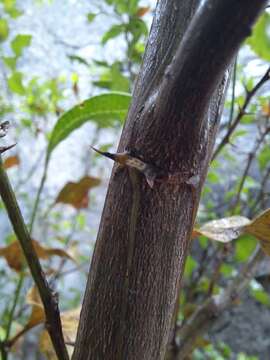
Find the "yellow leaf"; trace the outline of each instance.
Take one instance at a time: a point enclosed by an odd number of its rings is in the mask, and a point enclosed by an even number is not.
[[[0,256],[4,256],[9,266],[16,271],[19,272],[23,269],[23,266],[25,262],[24,256],[20,245],[18,241],[14,241],[9,245],[5,247],[0,248]],[[75,259],[66,251],[62,249],[58,248],[54,248],[44,247],[39,244],[36,240],[32,240],[33,245],[35,250],[38,257],[42,259],[47,259],[54,255],[71,259],[71,260],[75,261]]]
[[[20,338],[27,332],[34,327],[44,322],[45,320],[45,314],[39,293],[36,286],[33,286],[28,292],[26,296],[26,303],[30,305],[32,305],[32,309],[31,314],[26,325],[19,331],[16,334],[16,335],[9,340],[9,343],[13,346],[17,341]]]
[[[246,232],[256,237],[259,241],[263,250],[264,250],[267,255],[270,255],[270,209],[267,209],[258,216],[247,225],[245,227],[245,232]]]
[[[58,195],[55,202],[60,203],[68,204],[72,206],[77,209],[88,208],[88,193],[91,188],[98,186],[102,181],[98,178],[87,176],[82,178],[79,182],[75,183],[76,182],[70,182],[65,185]]]
[[[244,231],[246,225],[250,223],[250,220],[245,217],[239,216],[231,216],[233,217],[223,218],[218,220],[214,220],[209,222],[205,224],[201,227],[193,230],[192,237],[197,237],[195,236],[203,235],[209,238],[209,239],[225,243],[229,242],[239,237]]]
[[[137,17],[142,17],[147,13],[150,11],[150,7],[140,7],[139,9],[138,7],[137,14],[136,12]]]
[[[262,107],[262,113],[267,116],[270,116],[270,103],[268,102],[269,103],[265,103]]]
[[[3,164],[3,167],[6,169],[8,169],[15,166],[20,164],[20,160],[18,156],[16,154],[15,156],[11,156],[6,158]]]

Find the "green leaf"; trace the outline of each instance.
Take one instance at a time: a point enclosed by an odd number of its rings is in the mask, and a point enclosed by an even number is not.
[[[118,63],[114,63],[112,66],[111,71],[111,78],[112,82],[111,89],[113,91],[119,91],[128,92],[129,90],[129,79],[122,74],[119,69],[119,65]]]
[[[114,25],[103,35],[102,40],[102,44],[103,44],[107,43],[110,39],[114,38],[120,35],[120,34],[125,32],[125,24],[120,24],[118,25]]]
[[[253,30],[252,36],[247,39],[247,44],[249,44],[252,50],[259,56],[263,59],[267,61],[270,61],[270,38],[269,34],[270,20],[270,14],[266,12],[264,12],[259,19],[255,26]]]
[[[12,18],[16,18],[21,15],[22,15],[22,11],[18,10],[16,7],[16,0],[1,0],[1,1],[3,4],[5,12],[11,16]]]
[[[220,176],[216,173],[218,172],[210,171],[207,176],[207,181],[213,184],[219,183],[220,181]]]
[[[260,169],[261,171],[266,167],[270,160],[270,149],[268,144],[263,147],[258,156],[258,160]]]
[[[16,68],[16,64],[17,60],[16,57],[2,57],[2,58],[4,62],[10,69],[14,71]]]
[[[225,263],[224,262],[221,266],[220,270],[222,274],[226,277],[230,277],[235,269],[233,266]]]
[[[8,85],[11,91],[15,93],[20,95],[24,95],[25,93],[25,89],[23,85],[22,80],[23,77],[21,72],[14,72],[8,79]]]
[[[88,121],[94,121],[100,127],[108,127],[113,125],[116,121],[121,122],[123,121],[126,115],[129,105],[131,99],[131,95],[127,93],[120,93],[112,92],[105,94],[95,96],[74,107],[62,115],[57,122],[53,130],[49,141],[47,157],[49,157],[54,148],[62,141],[69,136],[70,133]]]
[[[77,61],[77,62],[87,66],[89,67],[89,63],[83,58],[79,56],[75,55],[68,55],[68,58],[72,61]]]
[[[97,15],[98,14],[92,13],[88,13],[87,15],[87,19],[89,23],[92,23]]]
[[[259,288],[257,289],[251,289],[250,293],[255,299],[256,300],[262,304],[268,306],[270,306],[270,299],[269,294],[264,290]]]
[[[0,19],[0,42],[2,42],[6,40],[9,34],[9,28],[7,20],[3,19]]]
[[[197,262],[189,255],[187,258],[185,265],[184,274],[185,277],[189,278],[192,274],[193,270],[196,268],[197,264]]]
[[[22,52],[24,48],[30,45],[32,37],[31,35],[19,34],[13,40],[12,39],[11,46],[14,52],[17,57],[21,56]]]
[[[243,262],[247,261],[255,249],[258,243],[255,237],[248,235],[242,235],[241,237],[237,239],[236,243],[235,252],[235,259],[239,262]]]

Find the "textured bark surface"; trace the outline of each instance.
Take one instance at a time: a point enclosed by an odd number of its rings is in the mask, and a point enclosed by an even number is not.
[[[179,181],[174,183],[157,183],[152,190],[141,174],[125,169],[121,172],[114,169],[110,182],[88,281],[73,359],[88,360],[158,360],[164,358],[175,303],[177,296],[201,189],[211,155],[228,76],[224,77],[224,73],[243,39],[250,33],[250,28],[266,1],[222,0],[208,0],[196,13],[181,43],[183,33],[198,1],[162,1],[158,3],[142,68],[135,87],[133,101],[118,149],[130,148],[138,150],[146,161],[159,166],[172,174],[179,174]],[[200,174],[200,184],[195,192],[191,186],[181,183],[181,171],[188,171],[192,174]]]

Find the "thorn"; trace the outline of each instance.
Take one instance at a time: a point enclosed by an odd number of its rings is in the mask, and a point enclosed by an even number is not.
[[[101,155],[102,155],[113,160],[116,160],[116,156],[115,155],[108,152],[104,152],[97,149],[92,146],[90,146],[93,150]]]
[[[191,177],[186,181],[186,184],[191,185],[195,188],[199,185],[200,181],[200,179],[199,175],[195,175]]]
[[[154,184],[154,180],[152,180],[146,177],[146,180],[151,189],[153,189]]]
[[[0,147],[0,154],[1,154],[12,148],[16,146],[18,144],[14,143],[16,144],[13,144],[9,146]]]

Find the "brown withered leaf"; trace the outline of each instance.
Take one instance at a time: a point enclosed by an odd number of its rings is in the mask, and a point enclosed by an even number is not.
[[[64,339],[67,344],[67,348],[70,357],[71,357],[75,346],[68,345],[75,343],[76,336],[81,308],[80,307],[75,309],[61,313],[61,319]],[[49,336],[47,331],[43,330],[40,336],[39,343],[39,348],[41,352],[45,355],[48,360],[57,360],[57,358]]]
[[[270,102],[267,103],[262,106],[262,113],[266,116],[270,116]]]
[[[142,17],[147,13],[150,11],[150,7],[139,7],[136,14],[137,17]]]
[[[5,159],[3,163],[3,167],[6,169],[8,169],[12,167],[16,166],[20,164],[20,160],[18,156],[16,155],[14,156],[10,156]]]
[[[248,218],[240,216],[231,216],[233,217],[223,218],[218,220],[214,220],[209,222],[205,224],[201,227],[193,230],[192,237],[197,237],[195,236],[203,235],[213,240],[225,243],[229,242],[239,237],[244,231],[246,225],[250,223],[250,221]]]
[[[20,245],[18,241],[14,241],[9,245],[5,247],[0,248],[0,256],[4,256],[9,266],[16,271],[19,272],[23,269],[23,266],[25,262],[24,256]],[[68,253],[68,251],[58,248],[54,248],[44,247],[39,244],[36,240],[32,240],[33,245],[37,255],[41,259],[47,259],[52,256],[55,255],[60,257],[64,257],[69,259],[75,261],[72,255]]]
[[[21,329],[9,340],[9,344],[10,346],[14,346],[14,345],[23,335],[34,327],[44,322],[45,320],[45,313],[43,307],[38,290],[36,286],[33,286],[28,292],[26,296],[26,302],[27,304],[32,306],[31,314],[25,326]]]
[[[211,221],[203,225],[202,227],[193,229],[192,234],[192,238],[202,235],[207,237],[212,240],[218,241],[224,243],[229,242],[243,234],[249,234],[256,237],[265,253],[270,256],[270,209],[267,209],[259,215],[252,220],[249,220],[248,218],[240,216],[234,216],[217,220]]]
[[[258,216],[248,224],[244,228],[246,233],[248,233],[254,236],[258,239],[260,243],[262,248],[267,255],[270,255],[270,209],[267,209]]]
[[[68,182],[64,187],[59,193],[56,199],[55,203],[61,203],[68,204],[72,206],[77,209],[87,208],[89,200],[88,195],[89,190],[94,187],[98,186],[102,182],[99,178],[88,176],[84,176],[78,183],[72,182]]]

